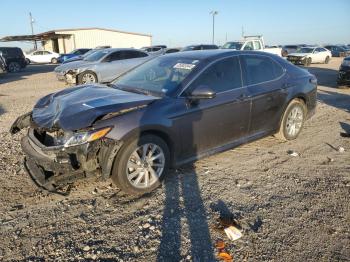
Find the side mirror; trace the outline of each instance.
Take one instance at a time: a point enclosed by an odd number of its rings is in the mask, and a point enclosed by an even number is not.
[[[192,91],[192,92],[189,96],[190,99],[210,99],[215,97],[216,95],[216,93],[209,87],[205,85],[200,85]]]

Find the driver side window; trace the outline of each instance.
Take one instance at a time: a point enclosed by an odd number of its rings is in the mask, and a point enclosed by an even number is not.
[[[122,59],[121,54],[121,52],[119,51],[117,52],[115,52],[107,56],[104,60],[110,62],[120,60]]]
[[[215,63],[205,70],[205,72],[200,75],[192,84],[192,88],[195,88],[201,85],[207,86],[217,93],[218,93],[238,88],[242,86],[241,71],[239,62],[238,57],[231,57],[219,61]]]

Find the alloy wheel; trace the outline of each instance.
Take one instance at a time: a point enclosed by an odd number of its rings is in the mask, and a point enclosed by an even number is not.
[[[85,84],[94,83],[96,82],[96,78],[93,74],[89,73],[85,73],[82,77],[82,83]]]
[[[163,151],[161,147],[155,144],[151,143],[147,143],[137,148],[130,156],[127,163],[126,173],[128,180],[134,187],[139,188],[147,188],[151,186],[158,181],[162,174],[165,166],[165,156]]]
[[[9,71],[12,72],[19,72],[20,70],[20,65],[17,63],[13,62],[9,64]]]
[[[303,119],[304,117],[302,108],[298,107],[300,106],[295,106],[290,112],[287,118],[286,125],[286,129],[289,136],[296,136],[300,131],[303,123]]]

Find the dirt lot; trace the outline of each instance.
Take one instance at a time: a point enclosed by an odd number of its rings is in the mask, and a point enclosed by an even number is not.
[[[221,237],[225,242],[228,252],[234,257],[234,261],[350,261],[350,139],[342,136],[342,132],[350,132],[350,89],[335,89],[335,80],[341,59],[333,59],[329,65],[314,65],[309,69],[319,78],[319,101],[316,115],[307,122],[301,136],[295,141],[281,143],[272,136],[205,159],[171,172],[163,186],[151,194],[137,198],[125,195],[107,181],[92,179],[78,183],[68,197],[42,192],[33,186],[22,165],[22,155],[19,143],[22,134],[11,136],[7,131],[16,117],[30,110],[37,99],[46,94],[66,87],[55,79],[52,66],[29,66],[24,72],[0,76],[0,260],[5,261],[89,260],[114,261],[216,261],[215,241]],[[216,219],[219,214],[226,216],[232,215],[242,227],[243,237],[232,243],[217,227]],[[301,156],[294,157],[287,154],[287,150],[296,150]],[[339,145],[344,148],[346,152],[338,152]]]

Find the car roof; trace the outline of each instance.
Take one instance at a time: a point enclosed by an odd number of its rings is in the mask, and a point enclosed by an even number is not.
[[[249,51],[225,49],[214,49],[210,50],[201,50],[193,51],[179,52],[168,54],[167,53],[167,57],[186,58],[196,60],[215,60],[219,58],[223,58],[226,57],[233,55],[247,54],[264,55],[272,57],[275,57],[276,55],[264,52],[264,53],[260,51]]]
[[[138,49],[132,48],[107,48],[103,49],[96,49],[104,52],[106,52],[107,50],[108,53],[118,51],[136,51],[143,52],[143,51]]]

